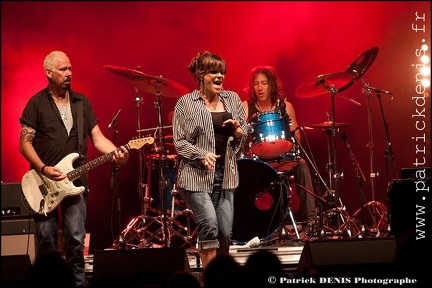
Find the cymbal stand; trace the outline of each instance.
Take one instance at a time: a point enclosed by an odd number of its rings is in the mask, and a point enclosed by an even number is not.
[[[167,152],[165,144],[165,134],[162,117],[161,106],[162,108],[161,99],[161,93],[158,87],[160,83],[159,84],[157,80],[154,84],[155,84],[155,88],[156,100],[154,104],[158,112],[158,119],[159,127],[161,127],[160,132],[159,142],[161,149],[159,149],[159,167],[160,171],[159,188],[159,193],[161,202],[162,218],[162,223],[164,235],[164,242],[166,248],[170,246],[168,226],[167,223],[166,207],[165,190],[170,186],[166,177],[168,168],[167,157]]]
[[[373,96],[368,86],[363,77],[362,81],[363,85],[363,92],[367,95],[368,111],[368,121],[369,141],[367,147],[369,148],[370,166],[370,180],[371,188],[372,202],[371,200],[372,206],[372,226],[370,229],[370,233],[378,233],[379,231],[377,227],[377,223],[376,219],[377,211],[376,212],[377,207],[375,199],[375,179],[379,176],[379,172],[374,173],[374,150],[373,143],[372,128],[371,105],[371,99]]]
[[[112,249],[123,249],[131,247],[134,248],[143,248],[148,247],[152,238],[158,238],[155,232],[147,239],[147,228],[153,225],[156,220],[151,217],[147,216],[148,202],[152,200],[148,196],[148,184],[143,184],[143,159],[141,151],[139,151],[138,180],[139,197],[141,202],[141,215],[133,218],[128,224],[127,226],[113,243]],[[135,97],[137,121],[137,127],[138,137],[141,138],[140,103],[144,102],[143,101],[138,92],[138,88],[135,86]],[[138,241],[138,243],[133,243],[134,239]]]
[[[337,163],[336,142],[336,130],[335,107],[335,97],[339,90],[333,85],[327,86],[324,82],[323,85],[331,94],[332,118],[332,128],[331,133],[332,131],[333,164],[334,192],[335,199],[337,208],[335,212],[339,214],[337,218],[337,228],[335,232],[336,236],[342,235],[341,226],[341,220],[339,216],[343,216],[340,211],[341,206],[339,206],[341,202],[339,192],[339,181],[342,176],[338,171]]]
[[[333,165],[331,157],[331,140],[330,142],[331,136],[331,131],[333,130],[325,129],[325,131],[327,135],[327,143],[328,159],[328,163],[326,169],[328,173],[329,181],[329,190],[331,194],[330,196],[333,196],[332,182],[333,182],[332,178],[333,172]],[[326,120],[329,121],[330,121],[329,114],[327,110],[326,112]],[[328,192],[327,190],[327,193],[324,194],[324,198]]]

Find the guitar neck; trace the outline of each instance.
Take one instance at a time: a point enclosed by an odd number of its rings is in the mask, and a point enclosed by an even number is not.
[[[111,160],[116,151],[121,151],[121,147],[110,152],[91,161],[78,167],[72,171],[68,172],[67,176],[70,181],[73,181],[81,176],[85,174],[89,171]],[[122,146],[126,148],[126,149],[130,150],[130,146],[131,145],[127,144]]]

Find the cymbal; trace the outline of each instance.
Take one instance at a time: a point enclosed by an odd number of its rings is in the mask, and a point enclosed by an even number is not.
[[[341,88],[340,91],[344,90],[353,84],[358,80],[363,77],[366,72],[370,67],[373,63],[378,55],[379,49],[378,47],[372,47],[358,56],[346,70],[346,72],[350,73],[352,76],[352,81],[346,85],[347,86]]]
[[[321,123],[315,124],[311,124],[306,127],[308,127],[312,128],[325,129],[332,129],[333,127],[333,121],[326,121]],[[354,126],[350,123],[341,123],[336,122],[335,125],[336,128],[345,127],[347,127]]]
[[[317,76],[313,81],[307,82],[299,86],[294,92],[297,97],[302,98],[307,98],[319,96],[324,95],[330,93],[331,88],[339,89],[343,87],[352,81],[351,73],[344,71],[346,72],[339,72],[324,74]]]
[[[112,72],[127,79],[130,83],[140,90],[145,92],[152,93],[160,92],[162,96],[176,98],[178,98],[185,94],[189,93],[188,89],[182,85],[176,82],[162,77],[149,75],[145,74],[140,71],[127,68],[109,65],[104,65],[103,67]]]

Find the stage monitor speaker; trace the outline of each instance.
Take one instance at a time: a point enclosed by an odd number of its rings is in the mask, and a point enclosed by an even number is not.
[[[395,260],[396,246],[394,238],[390,237],[388,238],[368,238],[346,239],[308,240],[303,249],[297,268],[297,275],[301,277],[312,276],[371,276],[376,275],[381,277],[392,272],[393,265]]]
[[[431,179],[427,178],[422,180],[418,179],[396,179],[391,182],[391,186],[387,193],[391,227],[391,231],[395,238],[398,251],[398,261],[399,265],[403,266],[404,270],[409,271],[413,274],[420,274],[419,270],[422,268],[425,270],[427,265],[419,265],[418,260],[419,255],[424,255],[425,251],[428,251],[430,244],[429,238],[431,225],[427,225],[426,216],[426,212],[431,198],[428,194],[431,186]],[[429,271],[425,271],[424,275],[428,275]]]
[[[29,255],[11,255],[5,256],[1,255],[1,287],[12,288],[19,288],[23,287],[24,281],[27,274],[31,266]]]
[[[168,248],[150,248],[122,250],[111,250],[95,251],[94,256],[93,264],[92,287],[113,287],[117,285],[122,285],[118,287],[151,287],[149,285],[164,285],[166,280],[176,271],[183,271],[190,272],[189,262],[185,248],[179,247],[172,247]]]

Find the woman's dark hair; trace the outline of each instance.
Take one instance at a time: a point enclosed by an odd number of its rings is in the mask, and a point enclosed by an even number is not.
[[[188,66],[188,70],[192,75],[198,85],[202,80],[204,75],[208,73],[217,73],[226,74],[226,62],[222,58],[215,54],[206,51],[202,53],[200,51],[191,61],[190,65]]]

